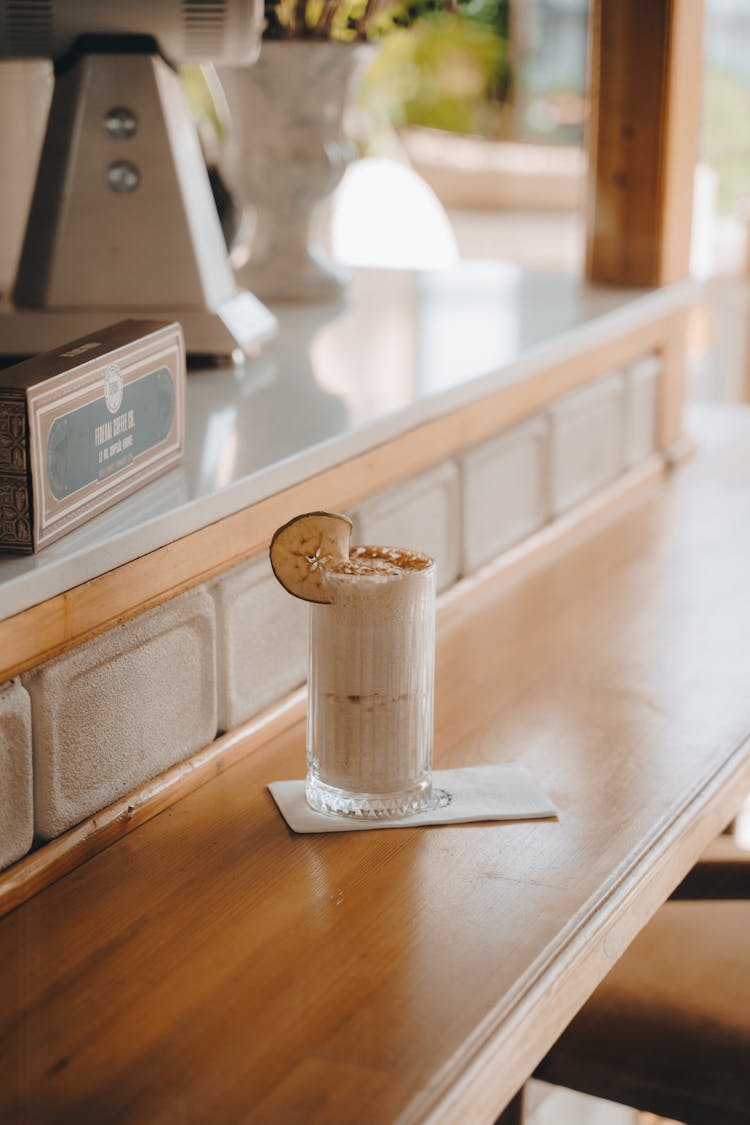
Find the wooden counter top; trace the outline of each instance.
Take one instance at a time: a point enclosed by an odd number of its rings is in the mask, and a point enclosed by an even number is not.
[[[413,1122],[491,1122],[614,961],[740,804],[750,784],[750,584],[750,413],[738,409],[711,413],[701,424],[701,455],[562,541],[522,573],[486,576],[443,612],[439,640],[437,694],[437,765],[519,761],[532,770],[561,811],[559,822],[461,826],[299,837],[288,832],[264,786],[273,779],[303,774],[304,731],[299,723],[0,920],[0,1118],[3,1122],[238,1123],[289,1125]]]

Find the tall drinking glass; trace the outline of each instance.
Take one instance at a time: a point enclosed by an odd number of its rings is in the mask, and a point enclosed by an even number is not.
[[[432,781],[435,620],[435,562],[427,556],[402,549],[357,546],[346,561],[326,567],[323,583],[331,604],[311,604],[306,796],[310,805],[320,812],[365,818],[388,818],[406,816],[432,806]]]

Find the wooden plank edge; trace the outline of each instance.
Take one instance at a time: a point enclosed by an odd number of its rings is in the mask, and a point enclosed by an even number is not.
[[[304,686],[176,765],[39,848],[0,874],[0,918],[94,855],[224,771],[304,717],[308,691]],[[551,551],[573,532],[587,526],[667,471],[663,457],[656,453],[590,498],[443,592],[438,599],[439,623],[447,620],[454,611],[486,585]]]
[[[557,944],[518,983],[511,996],[467,1040],[462,1051],[451,1059],[399,1118],[396,1125],[462,1125],[467,1121],[494,1120],[534,1070],[570,1020],[570,1011],[580,1009],[610,969],[740,807],[750,782],[749,733],[735,748],[731,756],[664,821],[647,846],[610,881],[603,904],[591,911],[584,910]]]
[[[663,354],[667,368],[664,383],[674,384],[677,365],[666,363],[684,326],[683,310],[678,307],[585,352],[568,358],[417,427],[242,510],[0,622],[0,684],[257,555],[266,547],[275,529],[298,512],[312,509],[346,510],[376,492],[386,489],[478,444],[545,407],[558,396],[607,371],[633,362],[652,351]],[[663,389],[660,416],[664,414],[665,402],[681,402],[681,393]],[[660,422],[660,440],[668,432]]]
[[[59,837],[42,845],[0,875],[0,918],[84,862],[201,786],[230,768],[254,750],[304,718],[307,693],[305,688],[300,688],[232,731],[218,738],[196,753],[80,823]]]

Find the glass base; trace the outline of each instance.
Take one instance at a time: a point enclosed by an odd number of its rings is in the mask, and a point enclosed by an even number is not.
[[[306,796],[308,804],[316,811],[321,813],[360,819],[393,819],[405,817],[426,811],[433,807],[432,781],[429,777],[417,785],[394,793],[357,793],[327,785],[308,773],[306,781]]]

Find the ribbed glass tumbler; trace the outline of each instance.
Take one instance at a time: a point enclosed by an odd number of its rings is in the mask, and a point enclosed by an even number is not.
[[[399,818],[432,806],[435,616],[435,562],[426,556],[400,549],[359,546],[344,567],[326,574],[325,588],[332,602],[311,606],[309,654],[309,691],[307,737],[307,800],[312,807],[321,812],[361,818]]]

